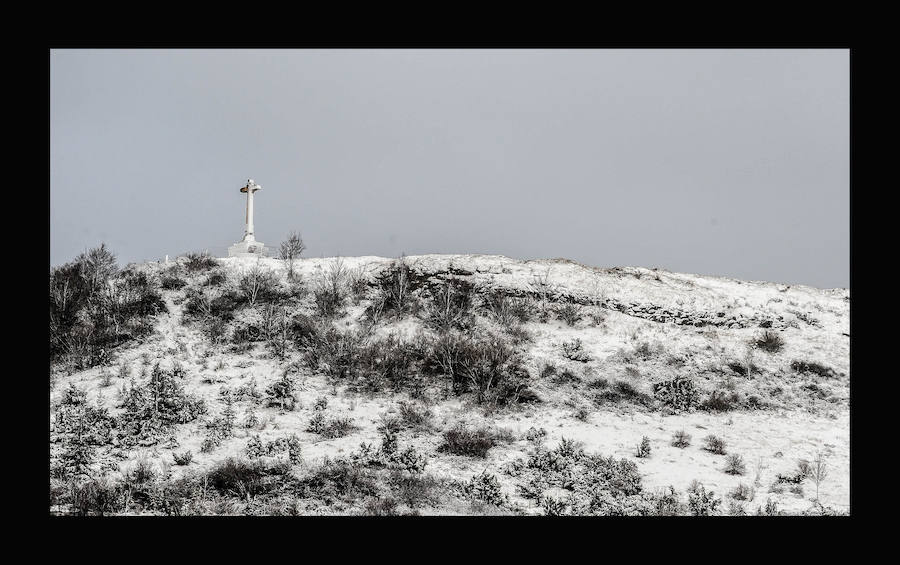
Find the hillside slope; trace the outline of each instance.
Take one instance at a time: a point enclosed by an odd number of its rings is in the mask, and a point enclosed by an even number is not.
[[[115,429],[108,444],[99,445],[90,476],[128,479],[138,467],[148,467],[156,493],[126,501],[119,512],[160,514],[172,505],[154,503],[163,483],[185,485],[215,474],[227,457],[286,462],[287,453],[298,453],[281,472],[278,489],[217,488],[216,498],[195,489],[177,499],[179,513],[418,513],[425,514],[538,513],[650,513],[646,508],[662,508],[668,486],[674,488],[676,513],[695,513],[696,481],[722,501],[711,513],[820,511],[812,478],[796,469],[820,455],[829,470],[817,489],[820,503],[835,512],[849,511],[849,292],[630,268],[599,269],[564,260],[524,261],[485,255],[420,255],[398,260],[378,257],[299,259],[290,280],[283,260],[219,258],[214,266],[194,268],[187,260],[131,266],[161,284],[166,310],[156,316],[152,336],[117,347],[109,365],[58,375],[50,394],[53,454],[64,450],[58,415],[71,385],[87,392],[87,403],[103,401]],[[157,433],[133,441],[120,429],[135,401],[128,394],[152,378],[156,366],[173,374],[186,396],[203,400],[205,413],[184,418]],[[447,448],[459,423],[490,439],[484,458]],[[639,489],[604,488],[617,465],[638,477]],[[291,409],[270,401],[279,383],[289,381],[297,404]],[[450,345],[478,359],[459,362],[464,369],[447,368]],[[727,455],[703,449],[708,434],[724,439]],[[692,435],[689,446],[673,446],[673,433]],[[192,453],[190,464],[173,466],[173,454]],[[331,313],[329,287],[341,302]],[[730,496],[741,484],[754,492]],[[646,437],[650,453],[637,449]]]

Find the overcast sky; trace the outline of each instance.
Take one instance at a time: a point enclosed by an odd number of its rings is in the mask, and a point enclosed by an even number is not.
[[[831,287],[849,286],[849,53],[845,50],[55,50],[51,52],[51,266],[67,262],[86,249],[105,241],[123,264],[206,249],[221,255],[243,236],[245,196],[237,191],[249,176],[264,187],[255,197],[256,239],[274,247],[292,230],[300,231],[308,246],[305,256],[493,253],[518,258],[569,258],[589,265],[658,267],[675,271]]]

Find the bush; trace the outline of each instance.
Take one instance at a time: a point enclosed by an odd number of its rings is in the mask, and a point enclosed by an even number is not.
[[[496,506],[505,506],[508,502],[508,496],[503,493],[498,479],[495,475],[491,474],[484,470],[481,474],[473,476],[470,480],[462,485],[462,491],[464,495],[472,500],[489,504]]]
[[[306,247],[301,237],[298,233],[291,231],[286,240],[280,244],[279,250],[281,259],[287,263],[288,267],[288,278],[291,279],[294,277],[293,267],[296,260],[300,258],[302,253]]]
[[[677,377],[670,380],[660,382],[653,385],[653,394],[654,398],[665,406],[674,410],[685,411],[691,410],[700,404],[699,393],[692,380],[684,377]]]
[[[429,362],[437,369],[450,377],[454,391],[458,394],[475,392],[477,402],[503,405],[520,402],[531,398],[526,396],[528,375],[519,356],[505,340],[494,335],[458,336],[451,334],[444,334],[438,338],[431,348]]]
[[[583,348],[582,342],[580,338],[576,338],[570,342],[563,342],[561,346],[564,357],[570,360],[584,363],[588,362],[592,359]]]
[[[306,431],[318,434],[327,439],[332,439],[346,436],[356,429],[351,418],[338,417],[330,419],[326,418],[323,413],[317,412],[310,421],[307,427]]]
[[[173,275],[164,276],[161,280],[161,287],[162,289],[171,291],[178,290],[186,286],[187,286],[187,282],[179,277]]]
[[[481,302],[481,308],[492,318],[508,330],[517,326],[522,323],[527,322],[534,316],[534,309],[531,303],[528,299],[511,297],[499,291],[494,291],[483,294]]]
[[[315,496],[323,498],[327,501],[333,498],[354,499],[378,494],[378,489],[372,474],[361,462],[343,458],[330,459],[326,457],[322,464],[308,476],[299,481],[298,495],[304,498]]]
[[[417,508],[427,505],[437,505],[440,500],[441,483],[437,480],[430,476],[397,472],[390,474],[389,483],[395,496],[410,508]]]
[[[374,323],[384,315],[390,315],[398,319],[409,314],[414,314],[419,310],[420,306],[417,300],[413,295],[413,272],[403,257],[396,260],[382,271],[375,277],[374,284],[376,288],[376,295],[371,304],[366,311],[367,318]]]
[[[63,361],[78,370],[104,364],[110,360],[110,350],[123,343],[146,336],[152,331],[152,316],[167,309],[159,293],[145,273],[129,269],[119,272],[114,255],[102,245],[81,255],[74,261],[51,270],[49,285],[49,353],[51,365]]]
[[[96,449],[111,442],[117,421],[111,416],[106,408],[99,404],[92,406],[87,401],[87,393],[76,387],[73,383],[69,383],[54,417],[51,441],[60,442],[62,448],[54,463],[54,475],[65,478],[89,475],[90,466],[95,460]]]
[[[719,412],[723,412],[733,410],[740,406],[740,397],[735,391],[729,394],[722,391],[717,390],[711,392],[707,398],[700,404],[699,408],[706,411]]]
[[[790,364],[792,370],[799,373],[811,373],[824,378],[836,378],[837,374],[834,370],[821,364],[814,362],[795,361]]]
[[[424,304],[425,322],[438,331],[447,331],[452,328],[465,330],[471,327],[473,320],[473,306],[474,286],[465,280],[447,280],[443,286],[431,289],[427,292]]]
[[[399,410],[401,418],[406,426],[418,429],[425,429],[430,427],[434,416],[432,411],[428,408],[424,406],[418,406],[418,404],[399,401]]]
[[[201,253],[193,252],[183,255],[188,259],[184,267],[190,272],[196,272],[209,270],[218,266],[218,261],[208,253],[205,252]]]
[[[741,483],[730,492],[729,495],[732,498],[736,500],[747,501],[752,501],[755,495],[754,489],[745,485]]]
[[[707,516],[714,515],[721,503],[721,499],[717,498],[712,490],[707,492],[703,485],[695,481],[688,490],[688,504],[691,514],[695,516]]]
[[[563,321],[569,326],[575,326],[583,317],[583,311],[581,307],[572,303],[567,303],[564,305],[556,308],[556,314],[558,318]]]
[[[205,284],[211,287],[216,287],[221,286],[227,282],[227,277],[225,273],[221,270],[217,270],[209,273]]]
[[[69,489],[69,498],[72,509],[79,517],[94,514],[102,516],[106,514],[115,512],[122,507],[125,496],[125,492],[121,485],[109,480],[104,478],[71,483]]]
[[[751,342],[757,348],[770,353],[777,353],[783,350],[785,343],[783,339],[776,333],[768,330]]]
[[[313,290],[314,301],[318,315],[323,318],[330,319],[343,316],[345,312],[344,308],[348,297],[347,282],[348,272],[341,258],[337,258],[315,279]]]
[[[712,453],[722,455],[726,455],[726,443],[723,439],[711,434],[704,438],[705,446],[704,444],[704,449]]]
[[[278,297],[275,277],[272,271],[262,268],[257,264],[243,275],[240,280],[238,287],[242,295],[251,307],[258,301],[271,301]]]
[[[174,370],[162,370],[157,362],[149,378],[144,384],[133,384],[125,393],[121,405],[123,412],[119,417],[119,437],[127,446],[140,441],[145,444],[158,441],[161,435],[170,432],[174,425],[191,422],[206,412],[206,406],[202,398],[186,394],[178,376]]]
[[[545,496],[541,498],[540,504],[545,516],[560,516],[565,515],[567,506],[564,500],[555,499],[549,496]]]
[[[526,432],[525,437],[528,441],[539,442],[546,438],[548,434],[547,430],[542,427],[538,428],[530,427]]]
[[[517,485],[520,493],[527,498],[540,500],[548,488],[562,488],[572,493],[569,501],[572,515],[648,515],[654,512],[655,502],[643,492],[640,473],[635,463],[628,460],[586,454],[578,444],[571,440],[563,439],[555,449],[548,451],[540,447],[536,449],[524,460],[515,461],[507,467],[507,473],[525,479]]]
[[[180,454],[173,451],[173,456],[175,464],[181,466],[189,465],[193,459],[193,455],[191,451],[187,451]]]
[[[267,402],[269,406],[277,406],[283,411],[293,411],[296,405],[296,399],[294,395],[295,386],[287,371],[284,371],[281,378],[266,389]]]
[[[489,449],[498,444],[494,431],[487,427],[471,428],[460,421],[450,429],[443,433],[444,443],[439,449],[453,454],[474,457],[485,458]]]
[[[283,485],[285,481],[291,479],[290,467],[282,462],[267,462],[262,460],[250,461],[233,458],[229,458],[210,469],[206,476],[209,483],[212,487],[221,493],[249,500],[257,495],[269,493]]]
[[[736,454],[731,454],[726,457],[726,461],[724,469],[725,473],[733,475],[743,475],[746,470],[746,466],[741,455]]]
[[[647,436],[643,436],[641,443],[638,446],[636,450],[635,456],[639,458],[645,458],[650,456],[651,450],[651,446],[649,438]]]
[[[629,382],[620,380],[615,382],[612,388],[608,390],[604,390],[595,397],[595,401],[600,404],[609,403],[615,403],[625,401],[644,406],[652,406],[652,397],[645,393],[638,390]]]
[[[690,446],[691,442],[691,435],[687,434],[685,430],[679,430],[673,434],[671,445],[682,449]]]
[[[375,498],[367,500],[365,507],[365,514],[372,516],[396,516],[400,514],[397,509],[397,501],[390,497],[384,498]]]

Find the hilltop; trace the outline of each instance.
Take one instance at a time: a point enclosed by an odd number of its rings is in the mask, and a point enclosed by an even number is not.
[[[635,267],[602,269],[561,259],[525,261],[490,255],[439,255],[298,259],[292,267],[274,258],[214,258],[194,254],[171,262],[134,264],[116,274],[108,273],[85,294],[99,298],[107,284],[110,308],[81,316],[115,321],[104,347],[51,345],[51,511],[162,514],[358,514],[630,514],[825,513],[849,511],[849,291],[676,273]],[[817,456],[828,466],[817,490],[810,468]],[[86,327],[77,314],[67,311],[59,327]]]

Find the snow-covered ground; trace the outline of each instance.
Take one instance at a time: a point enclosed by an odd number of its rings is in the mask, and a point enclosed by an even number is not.
[[[821,452],[830,470],[819,491],[821,503],[843,511],[849,510],[849,292],[845,289],[823,289],[635,268],[600,269],[565,260],[522,261],[494,255],[425,255],[405,258],[417,273],[460,273],[481,287],[524,293],[543,291],[553,300],[581,303],[586,317],[572,327],[559,320],[524,324],[533,339],[523,345],[526,364],[542,402],[488,413],[465,397],[434,400],[435,430],[401,435],[402,445],[412,445],[430,457],[426,472],[439,477],[465,480],[486,469],[497,475],[505,491],[529,514],[541,509],[517,495],[512,479],[502,471],[506,463],[525,456],[532,446],[523,436],[530,427],[546,429],[549,448],[565,437],[583,442],[586,451],[634,459],[648,489],[673,486],[682,493],[695,478],[724,498],[738,483],[756,487],[749,511],[772,499],[786,512],[801,512],[812,505],[816,489],[807,481],[802,494],[769,492],[778,474],[792,474],[800,459],[811,460]],[[378,421],[383,413],[393,411],[406,394],[361,395],[328,383],[324,377],[304,369],[297,375],[299,407],[290,413],[262,407],[255,409],[262,423],[254,430],[241,429],[211,453],[200,452],[205,433],[199,421],[179,426],[176,448],[155,446],[146,451],[151,457],[171,462],[171,451],[193,451],[192,470],[207,468],[230,455],[241,455],[251,434],[267,442],[295,432],[302,442],[303,466],[309,468],[328,456],[347,455],[362,443],[379,443]],[[233,388],[255,380],[260,391],[279,378],[288,361],[276,361],[261,345],[242,355],[211,345],[199,330],[183,321],[184,290],[163,292],[168,311],[158,316],[153,336],[142,343],[120,347],[115,362],[127,364],[136,375],[147,358],[168,367],[177,362],[186,369],[185,390],[204,398],[212,416],[224,407],[218,392],[222,386]],[[593,402],[592,380],[624,381],[651,395],[654,383],[681,375],[692,376],[705,391],[720,390],[760,398],[763,409],[668,414],[663,411]],[[492,448],[485,460],[440,453],[441,432],[459,420],[486,422],[518,433],[520,440]],[[306,431],[317,398],[328,398],[327,414],[350,416],[358,429],[346,437],[327,440]],[[104,388],[102,372],[116,369],[93,368],[60,378],[50,394],[53,408],[69,381],[88,390],[90,400],[101,394],[114,406],[120,378]],[[219,259],[231,285],[256,265],[273,271],[286,282],[286,265],[278,259]],[[702,437],[712,433],[726,440],[729,453],[741,454],[748,468],[743,477],[723,473],[724,457],[702,450]],[[759,323],[768,321],[785,343],[783,350],[772,354],[747,345],[764,330]],[[293,267],[303,281],[312,281],[333,266],[335,258],[299,259]],[[395,259],[368,256],[342,258],[345,267],[372,275]],[[547,363],[572,371],[581,382],[561,384],[538,376]],[[815,362],[834,369],[836,375],[828,380],[791,369],[792,361]],[[422,324],[413,318],[385,324],[376,331],[411,337]],[[561,344],[578,338],[589,361],[571,361],[561,355]],[[682,449],[670,445],[672,434],[681,429],[692,435],[692,445]],[[637,459],[633,453],[644,435],[651,440],[651,457]],[[136,266],[156,276],[173,264],[149,263]],[[748,379],[728,367],[734,363],[757,367]],[[353,324],[363,306],[357,306],[339,324]],[[698,320],[725,320],[721,325],[692,323]],[[243,419],[246,403],[235,405],[239,419]],[[649,354],[637,357],[635,350],[645,344]],[[575,417],[578,407],[587,411],[586,417]],[[131,450],[125,457],[135,458],[140,450]]]

